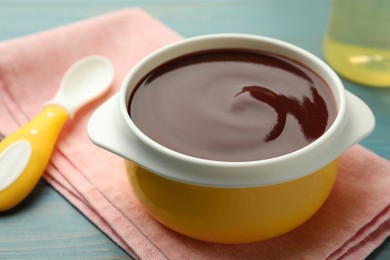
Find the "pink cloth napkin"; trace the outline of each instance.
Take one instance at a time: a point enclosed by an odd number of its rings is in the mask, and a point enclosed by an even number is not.
[[[72,62],[84,56],[92,54],[104,55],[113,62],[116,73],[112,89],[108,94],[83,109],[64,128],[44,178],[104,232],[132,256],[138,259],[252,259],[256,258],[285,259],[362,259],[374,250],[390,233],[390,162],[357,145],[350,149],[342,156],[340,172],[335,187],[328,200],[317,214],[300,227],[280,237],[263,242],[243,245],[224,245],[207,243],[191,239],[176,233],[159,224],[146,213],[136,200],[125,176],[122,159],[93,145],[89,140],[86,133],[86,125],[91,114],[103,100],[116,93],[127,71],[139,60],[152,51],[166,44],[178,40],[179,36],[139,9],[129,9],[105,15],[41,33],[0,43],[0,133],[9,134],[35,115],[41,110],[41,104],[50,99],[56,91],[64,72]]]

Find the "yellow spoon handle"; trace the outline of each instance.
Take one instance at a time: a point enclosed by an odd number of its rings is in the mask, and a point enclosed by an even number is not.
[[[67,111],[60,106],[54,105],[49,105],[42,112],[25,125],[12,134],[5,138],[0,144],[0,211],[5,211],[17,205],[30,193],[37,183],[45,170],[56,142],[58,135],[64,124],[69,118]]]

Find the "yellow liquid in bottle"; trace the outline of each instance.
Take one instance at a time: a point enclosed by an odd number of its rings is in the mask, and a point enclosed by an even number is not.
[[[380,87],[390,87],[390,50],[378,49],[346,44],[336,41],[327,36],[324,38],[324,53],[328,63],[339,73],[346,78],[352,81],[365,85]]]

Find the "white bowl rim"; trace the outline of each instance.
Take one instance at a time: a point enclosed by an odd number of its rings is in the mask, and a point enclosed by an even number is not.
[[[119,94],[120,110],[123,118],[127,125],[135,134],[139,138],[146,144],[164,154],[168,155],[177,159],[186,161],[192,163],[216,167],[248,167],[259,166],[271,163],[280,163],[287,159],[293,159],[308,153],[312,150],[325,144],[333,136],[338,133],[345,124],[347,115],[346,106],[346,99],[343,84],[335,72],[323,61],[313,54],[299,47],[284,41],[262,36],[243,34],[212,34],[188,38],[166,46],[150,54],[140,61],[127,75],[122,84]],[[128,85],[135,72],[146,63],[167,51],[189,43],[205,41],[213,41],[214,39],[229,41],[233,39],[248,40],[255,40],[277,45],[282,48],[286,48],[315,62],[328,74],[333,81],[333,85],[336,86],[334,95],[338,102],[338,112],[334,121],[327,131],[320,137],[311,143],[297,150],[290,153],[267,159],[250,161],[224,161],[212,160],[195,157],[178,152],[164,146],[155,141],[142,132],[134,123],[128,114],[127,108],[128,100]]]

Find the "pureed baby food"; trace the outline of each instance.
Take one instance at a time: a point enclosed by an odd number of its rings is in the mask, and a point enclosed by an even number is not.
[[[337,110],[334,98],[328,86],[317,74],[303,65],[282,56],[264,52],[236,49],[220,49],[193,53],[173,59],[159,66],[146,75],[137,85],[130,98],[128,109],[130,117],[141,131],[156,142],[175,151],[198,158],[222,161],[249,161],[265,159],[280,156],[297,150],[316,140],[330,127],[336,116]]]

